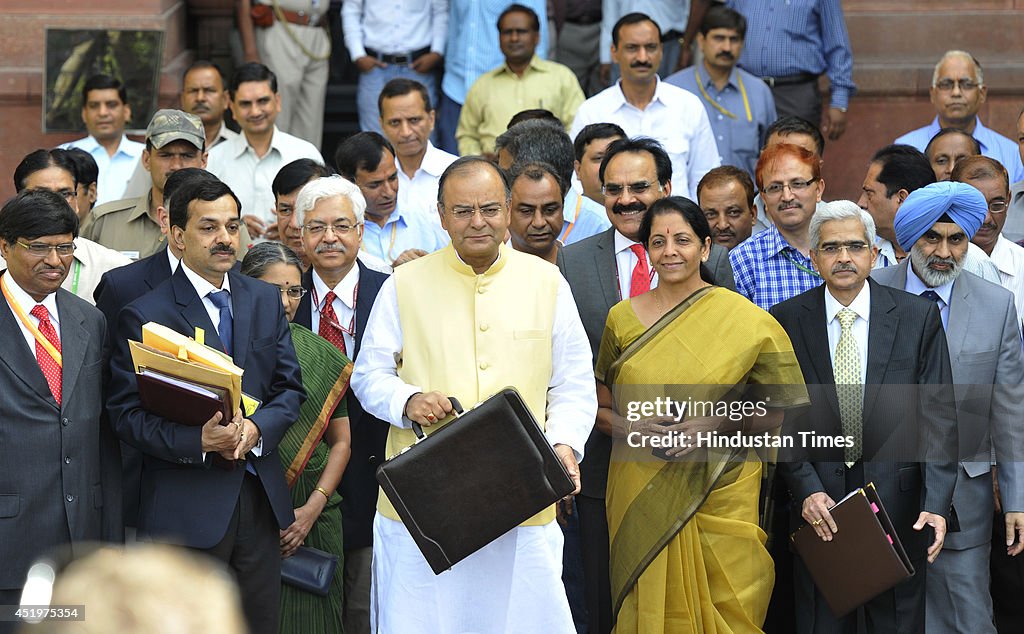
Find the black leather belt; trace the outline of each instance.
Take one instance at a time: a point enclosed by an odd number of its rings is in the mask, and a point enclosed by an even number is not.
[[[574,17],[567,17],[565,22],[577,25],[589,25],[601,22],[602,18],[601,14],[586,15]]]
[[[385,63],[392,64],[410,64],[419,57],[430,52],[430,47],[428,46],[409,53],[397,54],[384,54],[369,48],[364,48],[368,56],[376,58]]]
[[[661,37],[661,43],[667,42],[673,40],[677,40],[683,37],[684,33],[674,29],[663,33]]]
[[[802,73],[796,75],[777,77],[762,77],[762,80],[770,87],[809,83],[817,80],[818,75],[810,73]]]

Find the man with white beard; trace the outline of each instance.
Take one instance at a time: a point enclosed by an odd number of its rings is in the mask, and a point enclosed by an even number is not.
[[[1014,557],[1024,550],[1024,541],[1016,540],[1018,532],[1024,537],[1024,466],[1021,449],[1024,433],[1019,424],[1019,407],[1024,370],[1018,319],[1011,291],[961,270],[970,240],[983,224],[990,206],[977,188],[961,182],[939,182],[917,189],[908,196],[895,215],[894,224],[897,241],[910,256],[899,265],[871,272],[875,280],[937,302],[948,342],[957,411],[960,462],[952,506],[961,530],[947,533],[942,554],[928,568],[926,580],[926,626],[928,631],[995,633],[989,583],[990,556],[996,500],[992,489],[995,470],[1005,523],[1006,553]]]

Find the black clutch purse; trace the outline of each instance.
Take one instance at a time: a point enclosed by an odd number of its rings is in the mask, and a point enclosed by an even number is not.
[[[465,413],[456,399],[451,398],[458,417],[428,436],[413,422],[418,441],[378,467],[376,478],[435,574],[446,570],[573,491],[574,484],[520,395],[514,388],[506,388]]]
[[[300,546],[292,556],[282,560],[281,571],[282,582],[318,596],[327,596],[339,561],[339,556],[311,547]]]

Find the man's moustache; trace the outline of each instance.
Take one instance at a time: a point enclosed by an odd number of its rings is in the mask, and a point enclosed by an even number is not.
[[[315,249],[315,253],[320,254],[322,253],[335,252],[343,254],[346,253],[346,249],[344,245],[340,243],[322,243]]]
[[[220,254],[235,254],[235,250],[231,247],[227,245],[220,244],[211,248],[210,252],[215,255]]]
[[[631,64],[631,68],[650,68],[653,66],[649,63],[643,62],[635,62]]]
[[[627,205],[617,204],[613,205],[613,213],[620,214],[631,212],[642,212],[647,210],[646,205],[640,202],[635,202]]]
[[[849,263],[840,263],[832,267],[831,272],[833,275],[842,272],[851,272],[857,274],[858,272],[857,267]]]

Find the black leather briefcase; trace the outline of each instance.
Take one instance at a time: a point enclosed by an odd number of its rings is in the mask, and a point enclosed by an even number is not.
[[[451,399],[458,417],[427,437],[414,422],[417,442],[378,467],[376,477],[435,574],[446,570],[573,491],[574,484],[520,395],[514,388],[506,388],[465,413],[456,399]]]

